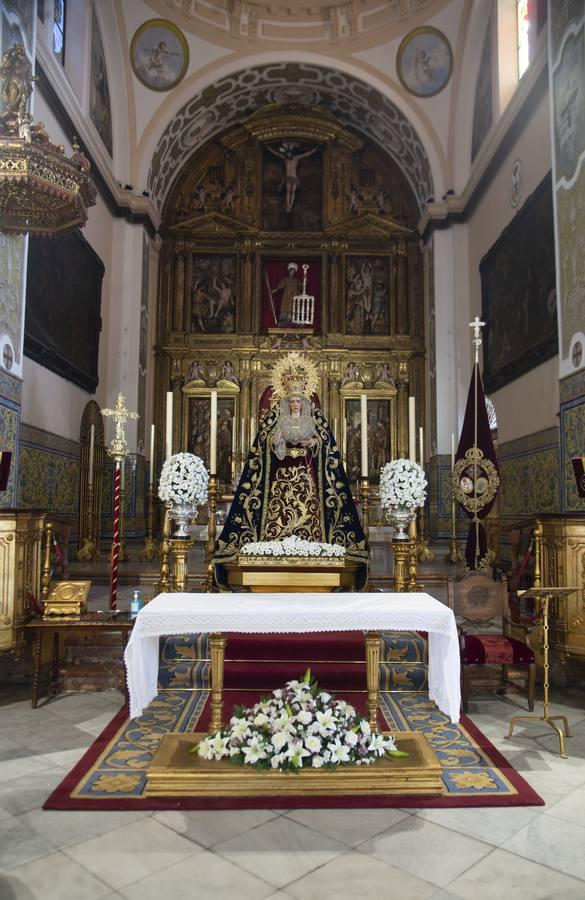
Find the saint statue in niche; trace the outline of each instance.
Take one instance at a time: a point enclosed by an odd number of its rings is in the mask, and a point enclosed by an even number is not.
[[[300,293],[301,287],[301,282],[298,276],[298,265],[294,262],[290,262],[287,267],[287,274],[272,288],[265,269],[266,285],[272,310],[274,317],[275,325],[282,326],[290,325],[292,321],[293,305],[294,297]],[[277,316],[274,301],[274,295],[282,292],[279,316]]]
[[[260,427],[251,448],[225,524],[216,544],[214,559],[218,584],[225,585],[226,575],[223,564],[236,559],[242,545],[258,541],[279,540],[293,535],[311,541],[345,545],[347,559],[364,564],[360,582],[365,582],[368,547],[355,506],[339,450],[327,421],[320,409],[316,391],[319,381],[316,365],[295,350],[276,364],[272,386],[265,391],[261,401]]]

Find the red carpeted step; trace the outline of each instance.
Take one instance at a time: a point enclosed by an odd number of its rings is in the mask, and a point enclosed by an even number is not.
[[[350,663],[346,662],[342,667],[337,663],[292,660],[284,661],[234,661],[225,663],[224,684],[225,689],[250,690],[266,690],[270,691],[283,686],[289,680],[302,678],[306,670],[309,666],[313,677],[317,679],[320,689],[329,691],[346,690],[366,691],[366,662]]]
[[[362,632],[341,632],[335,633],[283,634],[227,634],[226,660],[288,660],[333,662],[338,661],[360,661],[365,660],[364,638]]]

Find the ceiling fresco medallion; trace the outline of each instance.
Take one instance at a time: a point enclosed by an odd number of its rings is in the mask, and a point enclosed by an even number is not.
[[[155,91],[169,91],[180,83],[186,73],[189,63],[189,49],[182,31],[167,19],[151,19],[141,25],[133,36],[130,48],[130,58],[133,71],[140,82],[148,88]]]
[[[398,76],[402,84],[409,92],[418,97],[432,97],[444,89],[451,77],[453,65],[453,54],[448,40],[442,32],[430,26],[424,26],[413,30],[403,39],[398,50],[396,66]]]

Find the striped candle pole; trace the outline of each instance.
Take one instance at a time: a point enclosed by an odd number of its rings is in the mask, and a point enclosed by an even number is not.
[[[111,582],[110,609],[114,610],[117,609],[117,593],[118,571],[119,543],[120,519],[120,496],[121,474],[121,467],[119,459],[116,458],[114,488],[113,537],[111,563]]]

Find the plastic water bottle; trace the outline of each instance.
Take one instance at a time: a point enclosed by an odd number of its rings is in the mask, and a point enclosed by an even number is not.
[[[137,615],[141,607],[140,595],[138,590],[135,590],[130,605],[130,610],[131,618],[135,618]]]

